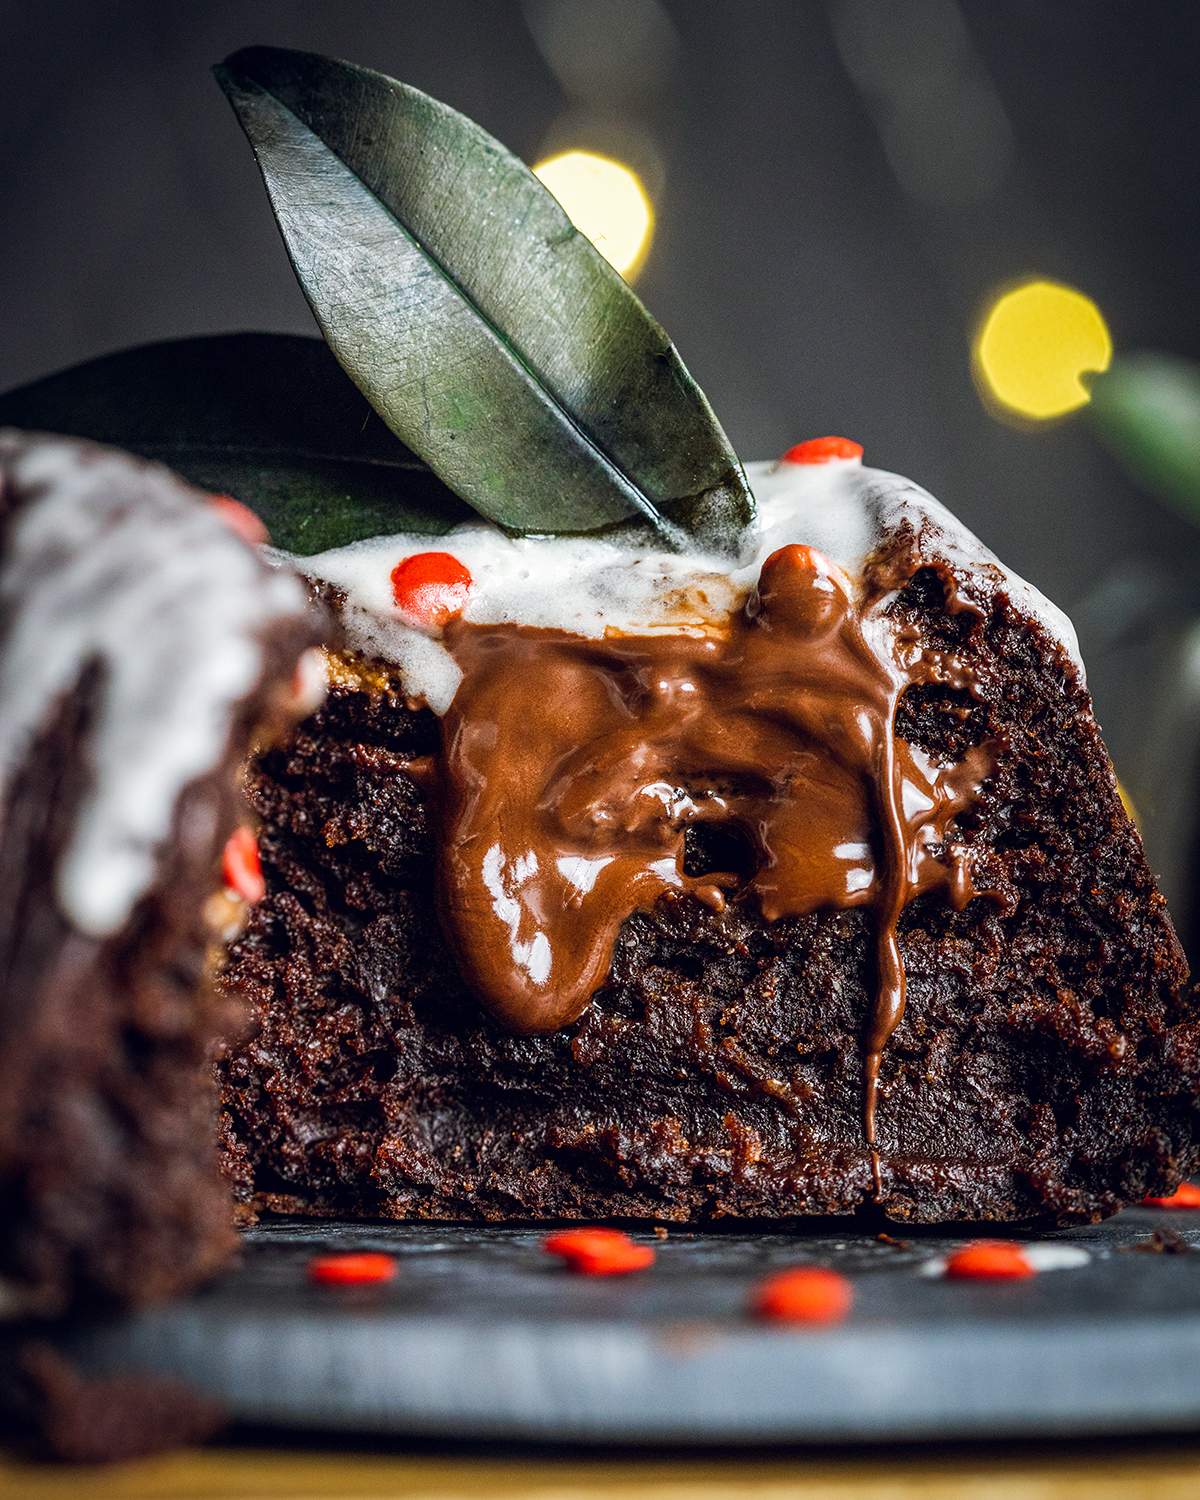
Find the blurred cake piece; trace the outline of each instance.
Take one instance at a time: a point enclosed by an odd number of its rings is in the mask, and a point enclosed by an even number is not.
[[[218,944],[206,906],[221,883],[221,848],[246,815],[237,780],[252,738],[282,732],[295,716],[296,663],[318,638],[320,623],[298,578],[266,564],[209,498],[161,468],[89,443],[10,431],[0,433],[0,899],[0,1286],[5,1315],[53,1314],[84,1302],[144,1303],[189,1286],[221,1264],[233,1245],[231,1208],[215,1157],[211,1050],[217,1035],[240,1023],[235,1007],[209,983]]]

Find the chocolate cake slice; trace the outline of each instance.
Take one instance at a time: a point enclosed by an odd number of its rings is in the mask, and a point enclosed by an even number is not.
[[[740,560],[594,538],[519,539],[481,523],[428,537],[383,537],[297,561],[337,608],[344,637],[323,708],[253,764],[248,793],[260,820],[267,893],[231,949],[224,983],[252,1003],[257,1031],[220,1061],[224,1158],[241,1201],[260,1210],[453,1219],[781,1219],[873,1209],[896,1220],[1089,1220],[1173,1183],[1194,1159],[1200,1075],[1200,1020],[1177,939],[1113,780],[1069,622],[915,484],[861,465],[858,446],[839,440],[802,444],[778,463],[749,466],[759,519]]]
[[[264,563],[229,523],[258,523],[244,508],[208,498],[160,468],[89,443],[0,431],[0,960],[0,1286],[4,1315],[52,1314],[85,1302],[142,1303],[190,1285],[220,1265],[233,1246],[232,1211],[214,1151],[213,1042],[245,1020],[207,977],[237,902],[217,896],[222,844],[247,813],[236,783],[253,735],[281,732],[299,712],[292,680],[298,659],[319,638],[319,625],[300,580]]]
[[[249,794],[263,822],[267,895],[230,953],[225,983],[251,1000],[259,1029],[220,1062],[225,1159],[241,1200],[260,1209],[458,1219],[780,1219],[872,1209],[899,1220],[1088,1220],[1175,1180],[1195,1157],[1200,1025],[1180,947],[1116,789],[1068,622],[917,486],[862,465],[859,446],[833,437],[797,445],[779,464],[744,468],[667,335],[518,159],[471,121],[396,79],[312,54],[256,46],[216,70],[252,146],[295,271],[335,356],[393,432],[490,524],[386,526],[364,511],[345,546],[296,560],[337,609],[344,634],[325,708],[253,767]]]

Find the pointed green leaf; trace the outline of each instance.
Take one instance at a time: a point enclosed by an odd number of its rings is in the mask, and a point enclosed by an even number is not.
[[[1145,353],[1122,357],[1092,383],[1089,416],[1099,437],[1140,485],[1188,514],[1194,520],[1200,520],[1200,364],[1174,356]]]
[[[440,534],[473,513],[391,434],[345,376],[325,345],[317,338],[248,333],[164,342],[107,355],[0,396],[0,425],[90,437],[165,463],[205,489],[234,495],[259,513],[277,546],[305,555],[368,537],[406,531]]]
[[[728,440],[663,330],[525,166],[472,121],[414,89],[369,70],[306,53],[251,47],[215,70],[255,151],[289,255],[323,332],[339,360],[389,426],[473,507],[510,529],[528,532],[585,532],[641,515],[670,537],[681,526],[704,545],[734,552],[753,513],[753,500]]]

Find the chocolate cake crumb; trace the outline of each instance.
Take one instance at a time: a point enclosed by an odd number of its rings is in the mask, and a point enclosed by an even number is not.
[[[1091,1222],[1172,1182],[1194,1159],[1200,1079],[1200,1026],[1180,947],[1117,789],[1086,691],[1056,642],[998,588],[976,618],[951,607],[941,579],[925,569],[894,600],[897,622],[918,640],[950,641],[976,686],[968,701],[952,686],[910,690],[899,706],[897,733],[933,761],[954,759],[986,739],[1003,746],[977,800],[958,820],[953,836],[968,849],[976,896],[959,911],[938,893],[915,898],[897,928],[908,981],[908,1007],[883,1056],[878,1102],[879,1190],[862,1134],[864,1031],[875,994],[871,918],[862,908],[828,909],[772,923],[733,898],[722,913],[688,896],[667,897],[623,922],[607,977],[578,1021],[543,1035],[513,1035],[490,1018],[459,976],[435,909],[436,813],[422,766],[437,743],[439,722],[394,690],[344,680],[290,742],[256,761],[247,788],[260,819],[268,894],[231,950],[225,982],[253,1008],[254,1038],[228,1046],[219,1064],[224,1160],[238,1200],[260,1212],[487,1221],[627,1218],[676,1223],[876,1212],[896,1221]]]
[[[1136,1253],[1179,1255],[1192,1253],[1194,1247],[1187,1242],[1178,1232],[1168,1228],[1156,1228],[1148,1238],[1129,1246],[1120,1247],[1124,1250]]]

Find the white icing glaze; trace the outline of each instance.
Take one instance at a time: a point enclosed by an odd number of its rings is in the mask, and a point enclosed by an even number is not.
[[[598,637],[611,629],[634,635],[719,627],[755,583],[764,560],[781,545],[800,542],[819,548],[860,584],[865,561],[884,539],[906,523],[920,534],[922,555],[943,558],[960,579],[979,579],[989,591],[1001,585],[1019,610],[1037,619],[1083,674],[1074,629],[1066,616],[1042,594],[1008,569],[938,501],[912,482],[887,472],[864,467],[856,458],[816,465],[762,462],[746,466],[759,508],[752,550],[736,567],[718,556],[651,552],[596,538],[512,538],[487,523],[468,523],[439,538],[406,534],[376,538],[305,558],[288,559],[304,572],[345,592],[342,618],[351,647],[397,666],[407,691],[444,713],[458,688],[459,669],[433,632],[414,626],[393,604],[389,573],[403,557],[430,549],[451,552],[471,571],[473,584],[463,618],[477,624],[511,622]]]
[[[96,712],[85,743],[91,778],[55,876],[57,897],[64,914],[82,933],[101,938],[120,929],[139,897],[150,888],[182,790],[218,763],[227,746],[235,707],[258,682],[264,667],[264,635],[273,621],[305,612],[305,588],[291,572],[268,568],[191,489],[164,470],[111,450],[64,440],[0,433],[0,483],[19,496],[0,569],[0,618],[6,625],[0,664],[0,799],[59,702],[93,663],[101,673]]]

